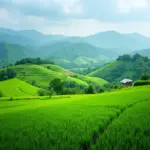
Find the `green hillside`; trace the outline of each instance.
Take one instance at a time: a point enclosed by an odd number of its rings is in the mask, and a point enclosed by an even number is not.
[[[64,73],[56,72],[48,69],[44,67],[37,65],[33,65],[30,64],[26,65],[20,65],[12,66],[11,68],[17,72],[17,77],[22,80],[27,81],[25,82],[32,83],[34,80],[38,86],[46,88],[47,87],[48,87],[49,82],[55,78],[58,78],[64,80],[69,83],[73,82],[74,84],[75,82],[75,86],[80,87],[80,86],[87,87],[88,85],[87,83],[81,80],[74,78],[71,77]]]
[[[149,57],[143,57],[137,54],[136,54],[131,57],[128,55],[123,55],[123,58],[124,57],[128,56],[127,57],[128,60],[122,60],[121,58],[122,56],[121,56],[115,61],[104,66],[99,69],[96,70],[90,73],[89,76],[94,77],[100,77],[106,80],[111,82],[120,81],[124,78],[129,78],[135,80],[137,80],[143,72],[150,72],[150,59],[147,58]]]
[[[3,63],[0,66],[1,68],[4,65],[8,65],[10,63],[14,63],[16,61],[29,56],[32,57],[35,55],[32,51],[23,46],[15,44],[10,44],[5,42],[1,42],[0,45],[0,63]]]
[[[98,85],[103,86],[103,85],[108,83],[106,80],[99,78],[86,76],[75,73],[73,73],[69,71],[68,70],[56,65],[52,64],[43,64],[45,65],[41,65],[43,66],[50,70],[61,73],[65,74],[72,77],[73,78],[79,79],[86,82],[86,83],[91,84],[94,86]]]
[[[47,46],[46,48],[42,47],[41,48],[41,55],[49,55],[49,59],[54,61],[57,64],[62,66],[66,68],[85,67],[86,67],[89,65],[95,66],[96,65],[100,65],[110,61],[111,60],[116,58],[119,54],[116,52],[110,49],[99,48],[86,43],[71,43],[61,42],[59,43]],[[59,61],[60,59],[60,63]]]
[[[149,93],[150,86],[142,86],[144,87],[129,88],[112,92],[108,92],[103,94],[87,95],[76,95],[68,97],[52,97],[52,99],[42,100],[18,101],[0,101],[0,128],[2,131],[0,134],[1,139],[0,149],[44,149],[63,150],[68,149],[83,150],[88,149],[99,150],[97,149],[106,150],[117,148],[115,150],[131,149],[148,150],[150,146],[149,138],[150,132],[149,133],[150,125],[149,121],[150,119],[150,91]]]
[[[2,95],[8,97],[13,96],[34,96],[39,94],[37,94],[38,88],[31,85],[27,83],[16,78],[12,78],[14,79],[4,80],[6,81],[0,81],[0,91],[4,94]]]

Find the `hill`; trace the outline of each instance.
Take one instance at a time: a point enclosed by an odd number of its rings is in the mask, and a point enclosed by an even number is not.
[[[131,54],[133,55],[137,53],[141,55],[142,56],[146,56],[150,57],[150,49],[145,49],[141,50],[135,51]]]
[[[134,57],[130,57],[130,55],[125,55],[121,56],[115,61],[106,65],[101,68],[94,71],[89,74],[89,76],[94,77],[100,77],[108,81],[113,82],[117,81],[118,82],[122,80],[124,78],[129,78],[133,80],[137,80],[143,72],[150,72],[150,59],[147,58],[149,57],[143,57],[137,54],[136,54],[132,56]]]
[[[58,78],[65,82],[65,88],[71,90],[71,89],[77,92],[77,93],[81,93],[91,84],[96,87],[97,86],[101,87],[102,86],[107,83],[107,81],[102,79],[98,78],[89,77],[76,74],[73,73],[65,69],[53,64],[34,65],[32,64],[23,64],[25,65],[20,65],[10,66],[9,68],[13,69],[16,73],[18,78],[28,83],[33,84],[39,87],[43,88],[47,88],[49,84],[49,82],[56,78]]]
[[[29,56],[32,57],[36,54],[32,53],[34,52],[30,50],[23,46],[15,44],[11,44],[4,42],[0,42],[0,61],[1,63],[0,67],[2,67],[2,65],[8,65],[9,63],[13,63],[18,60]]]
[[[100,65],[110,61],[111,60],[116,58],[119,54],[116,52],[111,51],[111,49],[105,49],[96,47],[86,43],[77,43],[73,44],[65,43],[57,43],[55,48],[55,45],[50,46],[49,48],[47,47],[46,51],[43,51],[44,48],[42,48],[42,53],[44,54],[46,52],[46,56],[49,52],[49,59],[53,59],[54,63],[56,58],[57,62],[56,60],[57,63],[59,59],[63,60],[61,59],[67,60],[58,64],[59,65],[64,66],[62,67],[72,68],[73,65],[74,69],[76,67],[81,67],[94,66]],[[70,67],[69,66],[70,64]]]
[[[3,95],[7,97],[14,96],[34,96],[39,94],[37,94],[38,88],[31,85],[27,83],[16,78],[12,78],[14,79],[4,80],[6,81],[0,81],[0,91],[2,91]]]

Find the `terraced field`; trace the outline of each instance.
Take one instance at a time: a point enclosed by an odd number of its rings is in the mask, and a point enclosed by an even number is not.
[[[113,92],[94,95],[79,95],[64,97],[56,100],[57,97],[53,97],[51,100],[47,99],[48,100],[20,101],[14,101],[0,100],[0,128],[2,132],[0,132],[0,149],[54,149],[58,150],[73,149],[81,150],[96,149],[113,149],[120,150],[120,148],[129,149],[144,149],[148,150],[150,146],[149,140],[150,138],[150,117],[150,86],[145,86],[143,87],[129,88]]]
[[[4,81],[0,81],[0,91],[4,94],[2,95],[6,97],[15,96],[34,96],[38,95],[37,92],[39,88],[33,86],[27,83],[16,78],[12,79],[11,79]]]
[[[78,89],[79,88],[82,87],[87,88],[89,84],[90,83],[95,84],[95,83],[100,85],[102,86],[107,83],[107,81],[100,78],[96,78],[92,77],[78,75],[74,74],[67,70],[63,68],[56,65],[40,65],[42,66],[37,65],[33,65],[29,64],[30,65],[20,65],[12,66],[11,68],[15,70],[17,73],[17,77],[22,80],[31,84],[34,81],[36,81],[36,84],[41,87],[47,87],[50,81],[54,79],[55,78],[59,78],[69,83],[74,83]],[[46,68],[49,67],[49,69]]]

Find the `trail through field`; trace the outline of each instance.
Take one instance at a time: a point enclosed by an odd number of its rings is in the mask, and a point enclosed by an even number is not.
[[[150,129],[149,117],[150,111],[150,91],[149,93],[150,86],[146,86],[144,87],[130,88],[108,93],[89,95],[73,95],[68,97],[64,97],[56,100],[55,98],[42,100],[27,100],[29,101],[22,100],[4,101],[0,101],[0,124],[0,128],[2,132],[0,132],[0,149],[48,149],[63,150],[68,149],[73,150],[106,149],[108,150],[116,147],[116,150],[121,150],[123,146],[129,149],[135,144],[142,141],[141,146],[148,148],[150,144],[148,141]],[[127,136],[133,133],[130,138]],[[145,139],[143,142],[140,138]],[[135,141],[131,143],[134,138]]]
[[[140,100],[131,104],[127,105],[126,107],[120,108],[116,106],[111,106],[111,108],[115,108],[120,110],[121,111],[116,113],[116,114],[117,115],[109,119],[107,123],[106,121],[106,123],[102,128],[100,127],[98,131],[93,133],[92,138],[91,144],[90,146],[88,141],[88,143],[83,143],[81,146],[82,150],[89,150],[96,145],[97,141],[100,140],[101,140],[101,136],[105,133],[109,126],[116,120],[126,111],[130,108],[131,108],[140,103],[150,101],[147,99],[143,100]]]

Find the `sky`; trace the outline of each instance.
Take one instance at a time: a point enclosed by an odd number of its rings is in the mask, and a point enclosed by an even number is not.
[[[48,34],[61,34],[71,36],[85,36],[93,34],[104,31],[113,30],[123,33],[128,33],[137,32],[150,37],[150,0],[0,0],[0,27],[7,28],[15,29],[16,30],[35,29],[43,33]]]

